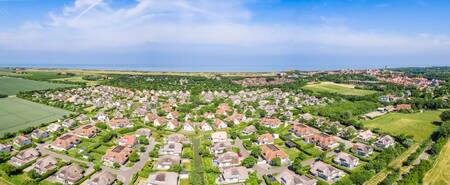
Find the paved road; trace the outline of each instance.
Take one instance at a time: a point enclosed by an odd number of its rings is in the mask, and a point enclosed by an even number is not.
[[[313,158],[311,159],[305,160],[301,162],[302,166],[311,166],[317,159],[318,158]]]
[[[266,164],[256,164],[253,168],[253,169],[257,174],[258,178],[263,179],[261,178],[265,175],[278,173],[282,171],[283,170],[287,169],[287,166],[277,167],[271,167],[270,165]]]
[[[149,154],[148,153],[153,150],[153,148],[155,144],[155,142],[153,138],[152,137],[149,141],[149,145],[146,146],[146,151],[140,154],[140,161],[136,162],[134,166],[130,168],[126,167],[123,167],[119,170],[115,169],[105,166],[104,165],[102,169],[111,173],[117,175],[118,179],[121,181],[126,185],[130,183],[132,176],[143,168],[146,162],[150,160]],[[86,172],[93,170],[93,164],[90,162],[85,161],[81,160],[65,155],[57,153],[47,149],[48,144],[41,144],[36,148],[44,155],[48,155],[68,161],[74,161],[86,164],[90,167]]]

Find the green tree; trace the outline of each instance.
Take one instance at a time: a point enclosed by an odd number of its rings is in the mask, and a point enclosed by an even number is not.
[[[261,154],[261,149],[259,147],[255,147],[251,149],[251,155],[255,157],[256,158],[260,156]]]
[[[40,174],[35,171],[37,170],[32,169],[34,170],[32,170],[27,173],[28,177],[30,177],[32,179],[37,179],[41,177],[41,175]]]
[[[450,110],[445,110],[447,111],[443,111],[440,116],[441,120],[444,121],[450,121]]]
[[[257,159],[256,158],[252,156],[249,156],[243,160],[242,160],[241,164],[243,164],[241,165],[247,168],[251,168],[257,163]]]
[[[0,163],[2,163],[10,159],[11,156],[10,153],[4,152],[0,152]]]
[[[249,178],[245,181],[245,185],[260,185],[261,183],[261,181],[257,176],[256,172],[253,172],[249,174]]]
[[[134,151],[130,154],[129,159],[131,162],[136,162],[140,160],[139,157],[139,155]]]
[[[274,166],[281,166],[281,158],[279,157],[274,158],[271,162],[271,165]]]
[[[303,159],[300,157],[296,157],[294,161],[293,162],[290,167],[294,172],[298,174],[302,174],[302,169],[303,167],[301,163],[302,163]]]
[[[149,143],[148,139],[144,136],[139,136],[138,138],[139,144],[148,145]]]
[[[240,153],[240,148],[238,147],[232,147],[232,151],[236,153]]]

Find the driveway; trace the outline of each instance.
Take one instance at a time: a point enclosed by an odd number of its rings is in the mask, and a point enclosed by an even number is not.
[[[311,166],[317,159],[318,158],[313,158],[311,159],[305,160],[301,162],[302,166]]]
[[[255,164],[253,168],[253,169],[257,174],[258,178],[261,178],[261,180],[264,175],[273,174],[275,174],[280,172],[286,169],[288,169],[287,166],[277,167],[273,167],[267,164]]]

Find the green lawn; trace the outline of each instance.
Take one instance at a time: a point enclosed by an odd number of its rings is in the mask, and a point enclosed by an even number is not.
[[[335,93],[344,95],[348,95],[363,96],[372,94],[376,92],[376,91],[367,90],[357,89],[352,85],[346,84],[340,84],[332,82],[322,82],[318,83],[310,83],[303,87],[305,89],[314,91],[319,92],[324,92]]]
[[[53,83],[41,81],[27,80],[27,79],[8,77],[0,77],[0,94],[13,95],[14,95],[22,91],[42,90],[58,88],[63,87],[68,87],[73,85],[63,84]]]
[[[6,132],[13,132],[32,126],[37,126],[43,123],[51,122],[56,120],[62,118],[63,115],[67,115],[71,113],[71,112],[56,108],[36,103],[13,97],[6,98],[0,99],[0,135]]]
[[[402,113],[390,113],[372,120],[365,121],[364,125],[370,128],[379,128],[383,131],[396,135],[404,134],[407,135],[412,135],[419,142],[421,142],[430,136],[431,133],[435,130],[436,126],[431,122],[440,120],[439,116],[441,111],[425,111],[427,112],[410,114]]]
[[[297,148],[293,147],[295,148],[289,148],[285,146],[284,141],[282,141],[282,140],[278,138],[277,140],[276,138],[274,143],[282,150],[287,154],[290,161],[291,161],[295,160],[296,156],[297,158],[300,152]]]
[[[447,143],[440,153],[434,164],[433,168],[426,174],[423,180],[424,184],[426,185],[430,184],[431,185],[443,185],[450,184],[450,174],[448,171],[450,168],[450,138],[447,142]]]

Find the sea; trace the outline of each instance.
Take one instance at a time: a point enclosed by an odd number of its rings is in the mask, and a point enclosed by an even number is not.
[[[321,71],[330,70],[353,69],[370,69],[390,67],[431,67],[429,66],[407,65],[368,65],[363,63],[359,64],[350,64],[330,63],[322,64],[313,62],[309,63],[306,62],[302,63],[275,63],[271,64],[265,63],[254,63],[228,64],[218,63],[214,64],[206,63],[181,63],[117,63],[105,64],[99,63],[95,64],[56,64],[52,63],[14,64],[15,63],[7,64],[0,64],[0,67],[16,67],[39,68],[50,68],[73,69],[105,70],[137,71],[160,72],[275,72],[295,70],[306,71]]]

